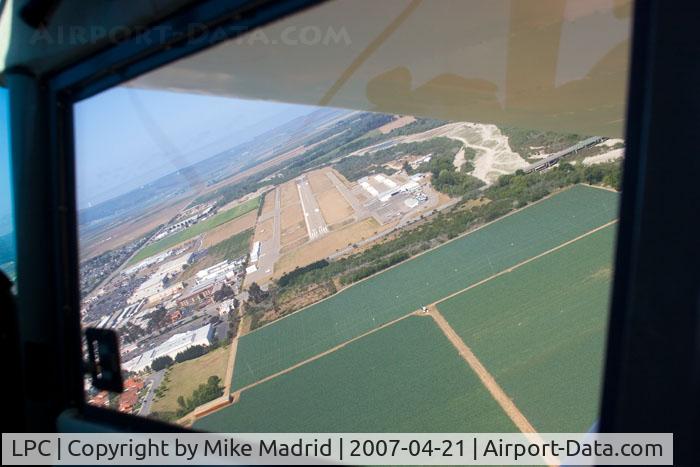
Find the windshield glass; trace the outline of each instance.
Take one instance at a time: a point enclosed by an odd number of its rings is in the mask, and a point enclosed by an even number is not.
[[[440,5],[393,10],[386,3],[363,23],[328,24],[328,4],[185,59],[75,104],[75,126],[80,245],[82,320],[85,326],[115,329],[119,333],[126,390],[120,395],[88,390],[89,403],[206,430],[225,432],[586,432],[597,419],[613,253],[625,142],[621,138],[630,9],[563,1],[561,10],[492,9],[495,2],[462,2],[484,7],[464,24],[436,33],[436,42],[420,43],[422,18],[453,25],[456,12]],[[350,2],[330,2],[343,10]]]
[[[9,141],[9,96],[6,88],[0,88],[0,269],[14,282],[16,275],[16,250],[13,211],[11,164]]]

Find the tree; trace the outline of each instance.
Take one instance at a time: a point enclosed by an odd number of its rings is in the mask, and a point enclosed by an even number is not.
[[[182,396],[178,397],[178,403],[181,408],[177,410],[177,415],[181,417],[195,409],[198,406],[215,399],[223,394],[223,388],[221,385],[221,380],[218,376],[212,375],[208,379],[206,384],[201,384],[195,389],[190,397],[186,399]]]
[[[199,357],[207,353],[208,349],[202,345],[197,345],[188,348],[177,354],[174,361],[179,363]]]
[[[259,285],[254,281],[250,286],[248,291],[250,299],[256,304],[260,303],[262,301],[269,295],[261,289]]]
[[[155,371],[160,371],[167,368],[173,364],[173,359],[169,356],[165,355],[157,358],[153,360],[151,364],[151,368]]]
[[[218,387],[221,381],[219,377],[215,375],[213,375],[208,378],[207,383],[210,386]]]
[[[233,289],[227,284],[223,284],[221,288],[213,293],[213,298],[215,302],[220,302],[234,295]]]
[[[164,324],[166,313],[167,315],[167,311],[161,304],[156,310],[151,313],[149,317],[149,321],[147,325],[147,331],[152,332],[160,328]]]
[[[142,327],[135,325],[131,323],[127,322],[123,327],[121,331],[122,338],[124,343],[127,344],[134,341],[143,336],[146,332]]]

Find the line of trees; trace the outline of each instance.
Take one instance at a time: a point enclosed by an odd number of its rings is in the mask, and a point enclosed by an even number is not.
[[[175,362],[180,363],[185,361],[194,359],[206,354],[210,349],[206,346],[202,345],[198,345],[187,348],[183,351],[178,353],[175,358]]]
[[[223,395],[224,388],[221,384],[221,380],[217,375],[213,375],[208,378],[206,383],[200,385],[195,389],[190,397],[186,398],[182,395],[177,398],[177,402],[180,408],[176,411],[177,417],[181,417],[192,411],[197,407],[205,403],[215,399]]]
[[[302,267],[297,267],[292,271],[285,273],[279,278],[277,282],[279,286],[284,287],[294,284],[297,279],[305,274],[310,271],[323,268],[329,265],[329,262],[325,259],[317,261]]]
[[[371,275],[409,258],[410,255],[406,252],[401,252],[374,262],[366,266],[359,268],[353,272],[342,276],[340,280],[341,284],[349,284],[355,282]]]

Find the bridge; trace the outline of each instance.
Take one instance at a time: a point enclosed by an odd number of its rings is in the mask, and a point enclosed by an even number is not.
[[[562,158],[570,154],[595,144],[597,144],[605,140],[606,138],[597,136],[593,136],[581,141],[563,150],[548,156],[545,158],[530,165],[523,170],[527,173],[543,170],[557,163]]]

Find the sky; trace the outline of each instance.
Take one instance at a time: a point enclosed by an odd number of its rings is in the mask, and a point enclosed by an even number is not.
[[[75,104],[74,110],[78,208],[82,209],[127,192],[167,174],[217,154],[289,121],[312,112],[315,107],[262,101],[255,101],[199,94],[117,87]]]
[[[11,216],[12,210],[12,198],[11,183],[8,124],[9,112],[8,92],[6,88],[0,88],[0,235],[3,235],[12,230]]]

